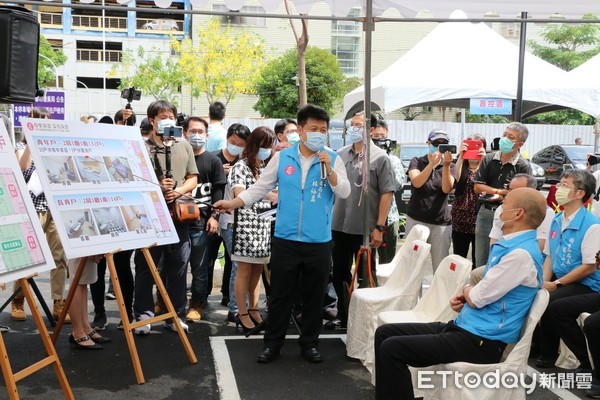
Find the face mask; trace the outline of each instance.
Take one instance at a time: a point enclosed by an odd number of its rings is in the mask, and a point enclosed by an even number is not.
[[[194,136],[189,137],[189,142],[193,149],[196,150],[200,148],[204,147],[205,143],[206,143],[206,139],[205,137],[198,134],[192,135]]]
[[[503,211],[500,215],[500,216],[499,220],[497,224],[498,228],[502,230],[506,223],[511,222],[516,220],[516,217],[515,219],[507,220],[505,221],[501,219],[501,217],[504,212],[508,212],[518,210],[521,208],[514,208],[516,209],[511,209],[503,210]]]
[[[326,135],[319,132],[306,132],[307,139],[304,143],[308,149],[314,152],[320,151],[325,146],[327,137]]]
[[[290,144],[293,145],[299,141],[300,139],[300,137],[298,133],[291,133],[287,135],[287,139]]]
[[[159,120],[157,124],[158,125],[157,130],[157,134],[159,135],[163,135],[164,133],[164,129],[167,127],[172,127],[176,126],[176,121],[171,119],[165,119],[163,120]]]
[[[244,148],[231,144],[228,143],[227,145],[227,149],[230,154],[234,156],[238,156],[242,153]]]
[[[556,192],[555,193],[555,198],[558,205],[564,205],[568,203],[572,200],[568,197],[571,190],[571,189],[564,187],[560,186],[562,187],[558,187]]]
[[[264,161],[270,157],[271,153],[271,148],[260,148],[258,152],[258,158],[262,161]]]
[[[355,143],[359,142],[363,140],[363,131],[362,129],[356,131],[352,129],[350,129],[347,134],[347,137],[350,143]]]
[[[502,137],[499,141],[499,148],[502,153],[509,153],[513,151],[513,146],[516,144],[506,137]]]
[[[429,153],[433,154],[434,153],[438,150],[438,147],[433,145],[429,145]]]

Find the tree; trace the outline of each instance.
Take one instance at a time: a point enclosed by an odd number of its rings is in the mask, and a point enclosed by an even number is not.
[[[553,23],[545,26],[539,35],[551,46],[546,46],[533,41],[529,42],[533,54],[552,64],[569,71],[600,53],[600,26],[596,23],[583,23],[579,25]],[[525,123],[561,124],[568,125],[590,125],[594,123],[594,119],[587,114],[573,109],[567,109],[539,114],[525,119]],[[595,20],[598,18],[591,14],[586,14],[582,18]]]
[[[164,57],[160,49],[153,48],[146,52],[144,47],[140,46],[136,53],[130,52],[125,52],[122,57],[122,63],[114,65],[109,75],[116,76],[121,75],[121,82],[119,88],[120,90],[133,86],[146,94],[158,99],[164,99],[169,101],[176,105],[178,104],[177,98],[180,87],[183,81],[183,75],[177,65],[177,61],[169,56]]]
[[[565,24],[557,24],[553,23],[545,26],[539,35],[552,46],[546,46],[530,40],[529,44],[534,54],[542,59],[567,71],[569,71],[588,60],[600,52],[600,26],[595,23],[583,23],[579,25]],[[592,14],[585,14],[582,19],[595,20],[598,18]]]
[[[66,64],[67,58],[63,51],[59,49],[55,50],[45,37],[46,36],[40,35],[39,52],[40,56],[38,62],[38,73],[37,78],[38,82],[38,86],[43,87],[50,83],[54,84],[57,72],[54,67],[54,65],[57,67]]]
[[[296,43],[297,49],[297,72],[298,102],[298,108],[300,108],[307,104],[307,92],[306,69],[306,51],[308,46],[309,38],[307,30],[308,30],[308,20],[302,18],[301,23],[302,31],[300,35],[298,33],[292,19],[289,19]],[[284,0],[287,15],[291,15],[291,8],[288,0]]]
[[[174,49],[180,52],[178,66],[184,77],[184,82],[191,85],[193,97],[198,97],[202,92],[206,95],[209,105],[221,98],[226,105],[238,95],[242,93],[250,93],[259,70],[264,61],[264,41],[254,33],[221,26],[219,18],[213,18],[202,28],[198,32],[198,39],[195,47],[190,39],[184,39],[182,43],[173,42]]]
[[[423,113],[422,112],[422,108],[421,111],[415,111],[417,110],[413,107],[405,107],[400,110],[401,112],[404,116],[404,120],[408,121],[412,121],[418,116]]]
[[[264,65],[256,82],[255,91],[260,98],[254,107],[264,118],[281,118],[293,116],[297,113],[299,103],[298,90],[296,83],[298,64],[297,49],[291,49],[278,58],[272,60]],[[306,52],[307,98],[307,102],[319,105],[331,113],[342,99],[348,84],[342,72],[337,58],[328,51],[317,47],[308,46]]]

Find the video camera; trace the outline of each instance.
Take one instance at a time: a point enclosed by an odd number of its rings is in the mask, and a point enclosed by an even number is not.
[[[395,140],[389,139],[385,138],[387,139],[372,139],[375,145],[389,153],[391,151],[397,148],[397,141]]]
[[[591,166],[595,165],[600,163],[600,153],[598,154],[593,154],[588,157],[588,164]]]

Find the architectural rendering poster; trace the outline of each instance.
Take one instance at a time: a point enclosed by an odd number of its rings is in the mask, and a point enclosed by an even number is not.
[[[179,240],[138,128],[104,124],[86,124],[76,121],[63,121],[32,119],[22,119],[23,129],[35,163],[42,189],[46,194],[67,258],[73,258],[108,253],[119,249],[123,250],[147,247],[155,243],[159,245],[175,243]]]
[[[29,194],[28,189],[14,154],[14,149],[4,125],[0,122],[0,284],[12,281],[55,268],[54,261]]]

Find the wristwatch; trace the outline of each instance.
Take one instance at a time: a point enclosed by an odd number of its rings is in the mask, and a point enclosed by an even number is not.
[[[381,232],[384,232],[385,230],[385,226],[383,225],[376,225],[376,227],[375,228]]]
[[[554,282],[557,288],[563,287],[564,286],[563,283],[562,284],[559,280],[555,280]]]

